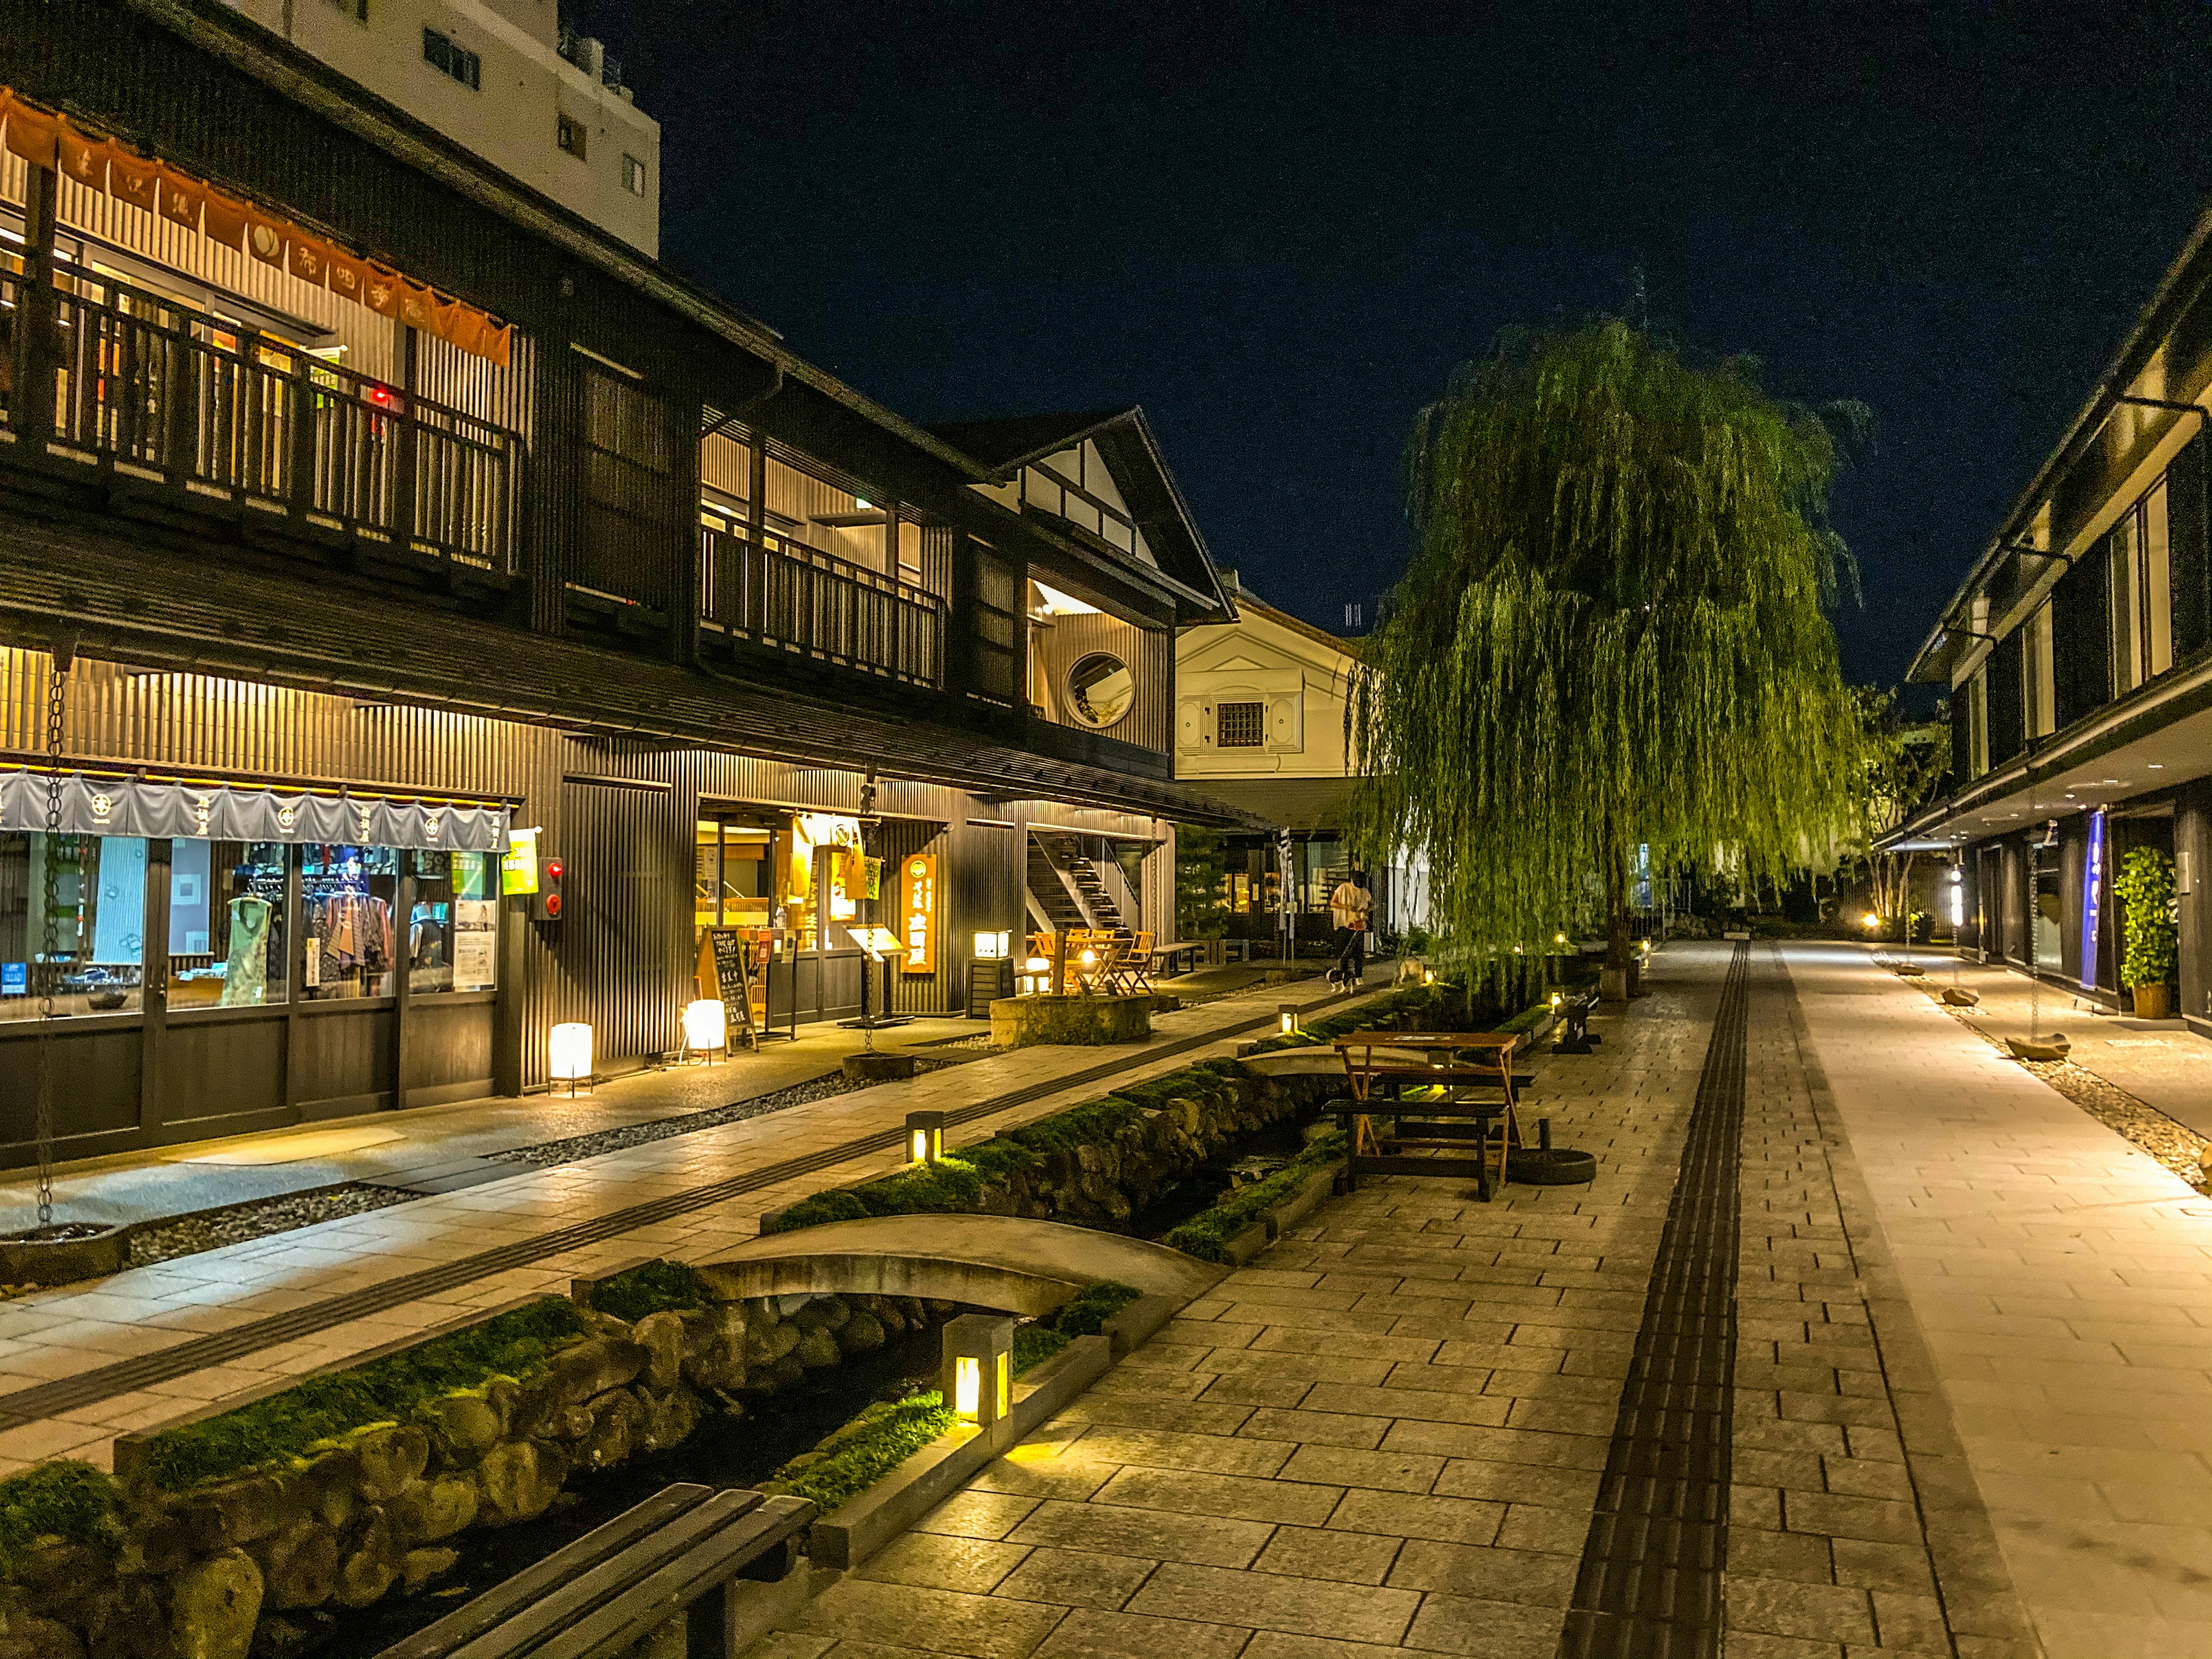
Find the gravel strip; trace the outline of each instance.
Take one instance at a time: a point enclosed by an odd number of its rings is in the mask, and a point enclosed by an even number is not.
[[[360,1214],[412,1200],[414,1194],[349,1182],[195,1213],[135,1227],[131,1236],[131,1267],[143,1267],[330,1220]]]
[[[851,1092],[859,1087],[838,1072],[776,1091],[719,1108],[604,1130],[484,1155],[487,1161],[546,1167],[586,1159],[730,1123],[741,1122],[792,1107]]]
[[[2070,1060],[2046,1062],[2015,1061],[2087,1113],[2148,1154],[2199,1193],[2212,1192],[2203,1159],[2212,1141],[2094,1073]],[[1929,992],[1937,1006],[2008,1059],[2014,1059],[2008,1045],[1965,1017],[1969,1012],[1942,1003],[1938,988]]]

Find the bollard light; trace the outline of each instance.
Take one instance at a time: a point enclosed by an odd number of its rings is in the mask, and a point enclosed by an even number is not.
[[[1877,927],[1881,919],[1874,911],[1868,911],[1863,918],[1863,926],[1870,930]]]
[[[565,1023],[553,1025],[549,1036],[549,1074],[554,1083],[567,1083],[568,1094],[573,1097],[580,1082],[588,1091],[593,1077],[593,1028],[587,1023]]]
[[[944,1397],[958,1423],[987,1431],[1006,1416],[1011,1397],[1011,1358],[1014,1320],[1000,1316],[963,1315],[949,1321],[943,1328]]]
[[[1280,1034],[1286,1036],[1295,1035],[1297,1031],[1297,1008],[1295,1005],[1283,1004],[1279,1006],[1279,1027]]]
[[[727,1021],[726,1006],[720,1000],[702,998],[686,1004],[682,1017],[687,1053],[713,1054],[726,1048]]]
[[[909,1163],[936,1164],[944,1156],[944,1136],[945,1114],[938,1110],[920,1110],[908,1113],[906,1118],[907,1144]]]

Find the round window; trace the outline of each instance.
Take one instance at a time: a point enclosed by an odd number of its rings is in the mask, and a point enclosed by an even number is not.
[[[1077,718],[1091,727],[1102,729],[1114,726],[1127,714],[1134,701],[1134,679],[1124,661],[1109,653],[1095,652],[1082,657],[1069,672],[1067,685],[1070,702]]]

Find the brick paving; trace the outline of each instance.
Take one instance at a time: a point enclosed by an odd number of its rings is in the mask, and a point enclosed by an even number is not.
[[[1144,1346],[1038,1435],[754,1648],[750,1659],[894,1659],[928,1653],[1015,1659],[1198,1654],[1249,1659],[1370,1659],[1393,1651],[1551,1659],[1560,1647],[1728,957],[1726,946],[1675,947],[1658,960],[1650,997],[1598,1026],[1609,1038],[1595,1056],[1547,1058],[1533,1101],[1561,1143],[1595,1152],[1599,1176],[1589,1188],[1512,1188],[1486,1206],[1462,1182],[1393,1177],[1333,1202]],[[2038,1652],[1883,1236],[1883,1218],[1855,1165],[1838,1107],[1777,953],[1752,949],[1724,1641],[1730,1659],[1862,1659],[1876,1652],[2008,1659]],[[1845,968],[1865,989],[1925,1005],[1859,957]]]

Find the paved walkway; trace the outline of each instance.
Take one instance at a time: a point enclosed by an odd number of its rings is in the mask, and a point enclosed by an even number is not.
[[[1273,1018],[1286,994],[1278,987],[1157,1018],[1154,1039],[1142,1048],[1030,1048],[497,1182],[130,1271],[82,1289],[60,1289],[0,1304],[0,1474],[63,1454],[105,1463],[114,1434],[158,1424],[204,1404],[349,1358],[473,1310],[565,1287],[571,1278],[647,1253],[707,1261],[756,1235],[757,1217],[829,1185],[896,1167],[905,1113],[927,1108],[957,1114],[956,1146],[1095,1097],[1110,1083],[1085,1079],[1086,1071],[1116,1067],[1112,1082],[1136,1080],[1223,1053]]]
[[[1832,1096],[1778,951],[1766,946],[1673,946],[1654,965],[1651,997],[1599,1025],[1608,1039],[1595,1056],[1547,1059],[1534,1097],[1559,1141],[1597,1154],[1598,1179],[1583,1188],[1512,1188],[1486,1206],[1459,1182],[1391,1177],[1332,1203],[1147,1345],[1038,1435],[755,1648],[752,1659],[895,1659],[925,1653],[1013,1659],[1192,1654],[1245,1659],[1375,1659],[1395,1650],[1521,1658],[1724,1650],[1734,1659],[1854,1659],[1873,1652],[2021,1659],[2036,1652],[1936,1375],[1889,1259],[1886,1183],[1869,1200],[1842,1123],[1863,1108],[1856,1073]],[[1728,1170],[1732,1212],[1669,1216],[1693,1112],[1741,1103],[1741,1157]],[[1725,1340],[1717,1380],[1651,1415],[1621,1408],[1632,1368],[1655,1376],[1669,1346]],[[1732,1278],[1733,1315],[1690,1331],[1652,1271],[1663,1239],[1688,1229],[1671,1272]],[[1835,977],[1885,1017],[1943,1018],[1857,954],[1801,965]],[[1960,1054],[1978,1040],[1952,1025],[1887,1049],[1884,1098],[1895,1109],[1929,1040]],[[1714,1467],[1684,1468],[1669,1455],[1717,1431]],[[1715,1024],[1729,965],[1747,975],[1735,1016]],[[1632,1528],[1656,1492],[1675,1523]],[[1684,1540],[1672,1572],[1631,1572]],[[2106,1133],[2022,1073],[2016,1077],[2098,1134]],[[1855,1048],[1857,1012],[1845,1010],[1837,1041]]]

